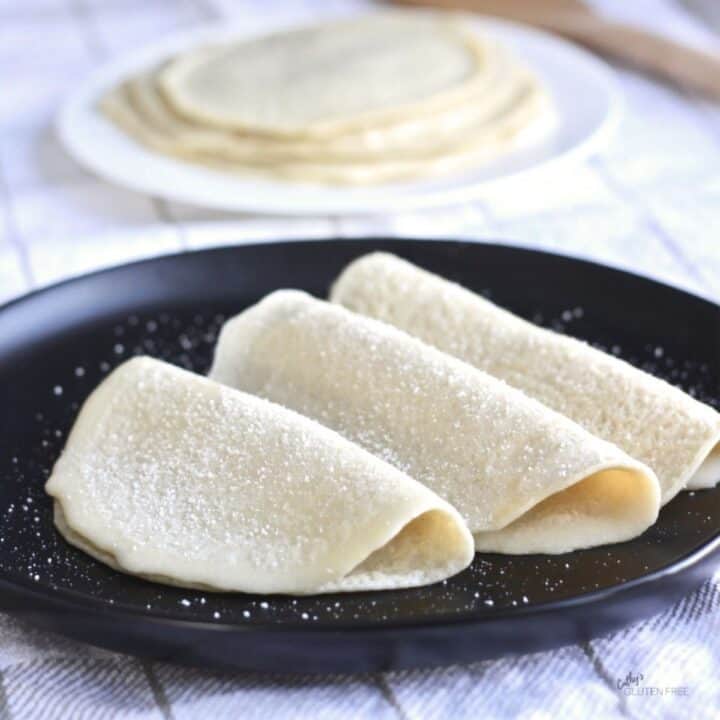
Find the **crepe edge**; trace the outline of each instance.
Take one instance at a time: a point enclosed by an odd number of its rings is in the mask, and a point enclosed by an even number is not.
[[[523,511],[515,514],[511,520],[497,529],[473,532],[476,551],[509,554],[559,554],[626,541],[638,536],[656,522],[660,510],[661,491],[659,482],[654,472],[643,464],[629,458],[626,462],[615,460],[600,463],[585,470],[551,493],[529,501]],[[584,508],[588,504],[583,495],[588,493],[596,500],[590,503],[591,509]]]
[[[453,576],[467,567],[474,557],[474,544],[472,536],[461,517],[447,504],[428,507],[413,516],[400,519],[388,534],[388,538],[378,546],[369,547],[363,559],[336,579],[313,587],[284,589],[280,586],[264,588],[243,586],[239,583],[222,583],[206,582],[199,578],[182,579],[150,568],[142,570],[132,567],[135,563],[123,553],[118,553],[93,541],[74,528],[66,513],[60,496],[53,496],[53,521],[56,529],[67,542],[115,571],[153,583],[214,593],[273,594],[302,596],[344,592],[362,592],[408,588],[430,585]],[[438,516],[451,528],[451,533],[439,533],[430,527],[429,536],[437,535],[435,542],[452,543],[456,546],[453,552],[447,554],[447,561],[430,567],[413,569],[409,568],[403,573],[393,573],[383,569],[382,556],[388,552],[392,554],[395,543],[404,542],[403,534],[412,535],[423,531],[423,526],[431,525]]]

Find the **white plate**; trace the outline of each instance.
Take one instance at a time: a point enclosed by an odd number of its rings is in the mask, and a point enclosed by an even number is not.
[[[503,42],[534,69],[551,93],[556,114],[551,125],[524,137],[515,150],[487,164],[435,179],[356,188],[337,188],[244,177],[186,163],[149,151],[124,134],[97,112],[97,101],[105,91],[133,73],[158,62],[183,49],[243,33],[241,27],[213,26],[172,37],[99,69],[70,96],[62,107],[57,120],[58,135],[66,149],[76,160],[101,177],[134,190],[206,208],[276,214],[308,214],[373,213],[449,205],[480,198],[488,187],[572,159],[577,160],[599,150],[617,125],[620,102],[611,68],[577,47],[552,36],[511,23],[477,19],[478,28]]]

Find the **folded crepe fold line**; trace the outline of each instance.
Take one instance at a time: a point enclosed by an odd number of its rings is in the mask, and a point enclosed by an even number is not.
[[[629,539],[643,532],[657,517],[660,493],[654,472],[613,445],[591,435],[575,423],[493,377],[430,346],[393,327],[297,291],[278,291],[229,321],[222,327],[210,378],[283,405],[324,424],[426,485],[458,509],[474,536],[477,549],[511,553],[556,553]]]
[[[573,420],[593,434],[615,444],[654,470],[661,484],[663,505],[684,488],[695,489],[714,486],[720,479],[720,413],[664,381],[576,339],[537,326],[501,308],[473,292],[389,254],[375,253],[357,259],[344,270],[331,289],[331,300],[351,310],[388,323],[504,381]]]
[[[442,580],[462,570],[472,560],[473,540],[457,511],[422,485],[328,429],[291,411],[151,358],[136,358],[121,365],[87,398],[45,488],[55,500],[55,525],[69,542],[117,570],[162,583],[214,591],[303,594],[409,587]]]

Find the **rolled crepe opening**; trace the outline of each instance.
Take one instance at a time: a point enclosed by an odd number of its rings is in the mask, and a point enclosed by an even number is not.
[[[458,522],[457,516],[449,515],[445,510],[430,510],[409,521],[387,542],[373,552],[342,578],[342,589],[349,590],[355,588],[382,587],[383,581],[398,576],[405,576],[408,580],[412,576],[408,568],[416,568],[417,580],[412,584],[427,584],[426,574],[429,567],[443,568],[459,547],[467,549],[467,535],[464,525]],[[326,585],[324,591],[340,589],[340,585],[332,586]],[[443,572],[439,572],[436,579],[442,579]]]
[[[612,467],[597,472],[574,484],[545,498],[504,527],[501,532],[474,533],[476,550],[486,550],[514,554],[525,553],[528,546],[532,546],[535,552],[554,554],[563,552],[577,541],[578,527],[582,527],[584,534],[593,538],[596,546],[633,538],[638,533],[633,530],[638,524],[636,495],[639,486],[646,486],[640,491],[650,497],[657,494],[656,480],[642,472]],[[618,525],[628,527],[627,537],[618,535]]]
[[[70,543],[117,570],[162,583],[213,591],[301,594],[408,587],[439,581],[460,571],[472,561],[473,541],[458,512],[422,485],[324,427],[286,409],[151,358],[136,358],[121,365],[87,398],[45,488],[55,500],[55,526]]]
[[[295,291],[278,291],[226,323],[219,338],[210,378],[276,402],[325,424],[427,486],[457,508],[474,534],[478,548],[503,552],[560,552],[627,539],[639,534],[656,520],[659,504],[659,486],[653,472],[615,447],[589,434],[576,424],[494,378],[391,327]]]
[[[654,470],[661,484],[663,505],[681,490],[715,486],[720,478],[720,414],[670,384],[578,340],[531,324],[473,292],[387,253],[372,253],[353,261],[332,285],[331,300],[353,311],[384,321],[502,380],[571,419],[595,435],[613,443]]]

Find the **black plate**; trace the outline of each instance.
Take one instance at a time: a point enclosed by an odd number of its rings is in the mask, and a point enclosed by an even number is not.
[[[480,553],[467,571],[441,584],[411,590],[298,598],[203,593],[162,586],[117,573],[67,545],[55,531],[43,485],[81,402],[110,369],[134,353],[151,354],[203,373],[207,368],[221,321],[279,287],[299,287],[323,297],[331,280],[349,260],[376,248],[394,252],[480,292],[534,321],[587,339],[669,380],[716,406],[720,400],[720,309],[709,302],[637,276],[550,254],[482,244],[429,241],[360,240],[269,244],[219,249],[150,260],[82,277],[21,298],[0,310],[0,518],[0,605],[49,629],[115,650],[188,663],[259,670],[338,672],[428,666],[541,649],[588,639],[660,610],[696,585],[711,572],[719,557],[720,489],[682,494],[665,507],[657,524],[635,541],[559,556],[501,556]]]

